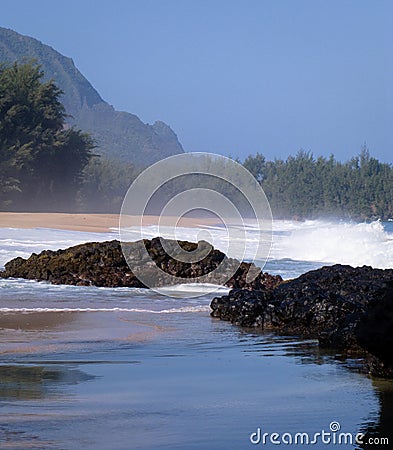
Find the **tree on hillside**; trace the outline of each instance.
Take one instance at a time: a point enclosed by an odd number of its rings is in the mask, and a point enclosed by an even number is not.
[[[65,126],[65,110],[59,99],[62,92],[53,81],[42,82],[43,73],[39,66],[32,63],[20,65],[16,63],[11,66],[0,66],[0,205],[1,209],[20,210],[72,210],[75,206],[76,195],[80,187],[82,174],[84,168],[92,156],[93,142],[89,135]]]

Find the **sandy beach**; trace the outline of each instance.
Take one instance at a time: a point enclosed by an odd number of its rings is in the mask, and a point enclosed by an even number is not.
[[[58,213],[27,213],[5,212],[0,212],[0,228],[48,228],[78,231],[101,232],[108,232],[112,228],[118,227],[119,223],[119,216],[112,214],[80,214]]]
[[[96,232],[107,232],[111,229],[119,227],[119,215],[115,214],[51,213],[32,213],[0,212],[0,228],[48,228],[77,231]],[[219,219],[213,218],[203,218],[199,219],[188,217],[183,217],[178,221],[177,226],[192,227],[200,225],[213,225],[217,223]],[[161,225],[174,224],[174,218],[169,217],[159,218],[159,216],[145,215],[142,221],[143,225],[157,225],[160,220]],[[136,216],[127,216],[127,226],[140,225],[140,217]]]

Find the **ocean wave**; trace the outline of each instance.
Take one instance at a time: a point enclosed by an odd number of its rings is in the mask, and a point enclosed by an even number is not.
[[[0,268],[4,268],[5,263],[14,258],[19,256],[27,259],[33,252],[38,253],[44,250],[53,250],[64,249],[82,243],[94,241],[104,241],[118,238],[118,234],[114,233],[100,233],[63,230],[44,228],[25,229],[11,228],[1,228],[0,245]]]
[[[318,220],[299,222],[279,221],[275,223],[273,246],[271,254],[271,259],[283,259],[287,258],[300,261],[312,261],[330,264],[337,263],[358,266],[368,265],[377,268],[393,268],[393,234],[386,231],[381,221],[375,221],[371,223],[331,222]]]
[[[134,308],[124,308],[120,307],[106,308],[46,308],[42,307],[28,308],[12,308],[6,307],[0,308],[0,313],[22,313],[26,314],[37,313],[87,313],[99,312],[103,313],[112,312],[127,312],[138,313],[161,314],[191,313],[210,312],[210,306],[206,305],[198,305],[194,306],[188,306],[158,310]]]
[[[273,222],[273,243],[269,259],[278,261],[288,259],[295,261],[314,262],[325,264],[341,263],[356,266],[368,265],[378,268],[393,267],[393,232],[386,231],[382,223],[378,221],[370,223],[338,222],[322,220],[291,221],[287,220],[278,220]],[[28,257],[32,251],[38,252],[42,250],[63,248],[89,241],[100,241],[117,238],[116,233],[96,233],[42,229],[27,230],[3,229],[0,241],[0,268],[7,261],[17,256]],[[158,235],[168,238],[175,238],[181,240],[198,241],[199,238],[208,240],[216,248],[227,254],[229,236],[226,227],[210,225],[197,228],[178,227],[174,230],[168,227],[159,227],[152,225],[143,227],[143,237],[154,237]],[[231,236],[231,248],[233,253],[228,256],[251,261],[255,256],[255,248],[260,236],[256,221],[248,220],[235,237]],[[141,229],[135,227],[135,239],[140,238]],[[134,234],[130,228],[130,236]]]
[[[44,292],[70,293],[90,291],[88,293],[99,295],[102,291],[107,292],[111,291],[118,294],[122,293],[125,295],[130,292],[133,295],[139,294],[143,296],[148,295],[150,296],[152,291],[146,288],[130,287],[116,287],[80,286],[56,284],[52,284],[46,281],[39,281],[28,279],[14,278],[0,279],[0,289],[24,290],[28,292],[33,287],[35,291],[40,290]],[[185,283],[175,285],[159,287],[159,291],[163,293],[168,292],[178,293],[187,292],[191,292],[202,295],[206,293],[213,293],[224,295],[231,289],[225,286],[206,283]]]
[[[230,290],[230,288],[224,286],[206,283],[187,283],[185,284],[178,284],[178,285],[159,287],[159,291],[163,293],[167,291],[174,292],[192,292],[199,293],[202,295],[205,293],[209,293],[213,292],[218,293],[223,295],[228,293]]]

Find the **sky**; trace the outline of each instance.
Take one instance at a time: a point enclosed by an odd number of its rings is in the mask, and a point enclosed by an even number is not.
[[[74,60],[77,67],[99,92],[103,99],[118,109],[136,114],[147,124],[161,119],[172,127],[186,151],[207,151],[244,159],[248,154],[263,153],[267,159],[285,158],[301,149],[323,156],[335,155],[337,159],[346,160],[358,154],[364,142],[374,157],[393,164],[393,2],[389,0],[118,0],[107,1],[71,0],[64,2],[41,0],[0,0],[0,26],[34,37]]]

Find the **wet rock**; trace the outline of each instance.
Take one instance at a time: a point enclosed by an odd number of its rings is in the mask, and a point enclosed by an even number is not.
[[[209,243],[202,241],[195,243],[154,238],[155,239],[123,244],[124,253],[129,261],[133,263],[132,267],[139,267],[146,273],[151,272],[154,276],[154,286],[162,286],[167,284],[166,274],[177,277],[185,283],[199,281],[194,278],[205,276],[203,282],[208,282],[227,285],[233,287],[250,289],[265,286],[270,287],[282,282],[281,277],[261,273],[251,282],[247,282],[247,275],[250,269],[257,270],[254,264],[240,262],[234,259],[228,258],[221,252],[213,248]],[[95,242],[78,245],[64,250],[51,251],[47,250],[37,254],[32,254],[28,259],[16,258],[5,264],[5,272],[0,272],[0,276],[6,278],[10,277],[31,279],[49,282],[55,284],[80,285],[91,285],[103,287],[146,287],[130,269],[124,257],[120,241],[114,240],[100,243]],[[183,262],[177,257],[182,251],[193,255],[193,262]],[[219,276],[213,271],[220,266]],[[163,271],[157,275],[156,265]]]
[[[370,372],[376,375],[393,377],[392,327],[393,323],[393,269],[383,270],[367,267],[353,268],[349,266],[335,265],[309,272],[295,279],[271,288],[265,287],[256,291],[233,290],[226,296],[214,298],[211,304],[212,316],[246,327],[255,327],[263,329],[276,330],[281,333],[291,334],[318,339],[321,346],[335,348],[350,354],[363,355]]]
[[[371,300],[366,314],[362,316],[355,331],[357,340],[360,346],[375,356],[367,361],[371,372],[380,376],[385,377],[391,374],[393,366],[393,336],[392,332],[393,328],[393,281],[390,281]]]

